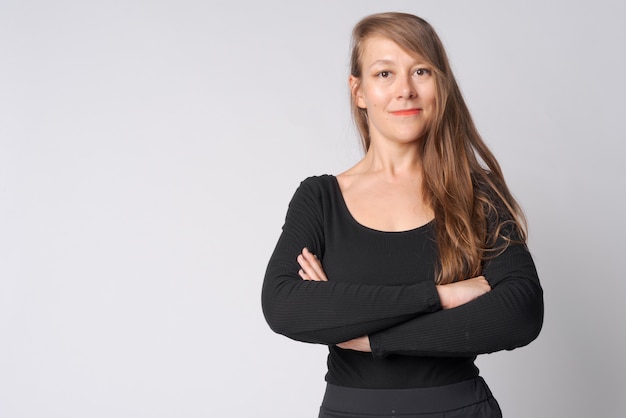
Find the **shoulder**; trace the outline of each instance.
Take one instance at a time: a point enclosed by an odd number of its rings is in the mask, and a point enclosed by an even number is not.
[[[296,192],[296,195],[306,195],[319,197],[326,196],[333,190],[336,180],[334,176],[326,174],[321,175],[311,176],[306,178],[302,180]]]
[[[506,196],[506,186],[502,187],[503,185],[490,173],[486,172],[483,178],[473,178],[475,196],[476,196],[487,205],[486,215],[490,217],[494,216],[498,218],[505,217],[511,217],[510,211],[505,202]]]
[[[313,176],[305,178],[300,184],[296,190],[289,204],[289,210],[295,216],[299,218],[308,217],[313,217],[321,221],[329,210],[334,204],[335,187],[336,181],[333,175],[326,175]]]
[[[509,242],[525,243],[524,225],[523,223],[524,219],[520,212],[516,212],[519,208],[516,202],[503,182],[499,182],[489,175],[489,182],[479,182],[476,188],[476,192],[479,198],[482,202],[482,206],[487,226],[487,232],[488,238],[492,243],[500,239]]]
[[[301,181],[294,194],[292,201],[297,200],[309,200],[313,199],[317,201],[321,201],[328,200],[336,187],[336,179],[333,175],[323,174],[322,175],[310,176]]]
[[[335,181],[335,176],[328,174],[317,175],[308,177],[301,181],[300,185],[306,187],[317,188],[324,187],[328,187],[328,185]]]

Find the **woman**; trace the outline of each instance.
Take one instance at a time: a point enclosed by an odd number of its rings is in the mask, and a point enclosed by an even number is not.
[[[527,249],[523,214],[506,186],[499,165],[478,134],[451,71],[443,46],[430,24],[413,15],[386,13],[366,17],[354,27],[350,85],[353,113],[366,153],[363,159],[342,174],[311,177],[302,182],[291,201],[281,236],[267,268],[262,297],[264,313],[272,330],[299,341],[329,345],[327,387],[319,417],[400,416],[501,417],[500,409],[474,364],[477,355],[526,345],[538,336],[543,320],[542,292],[532,259]]]

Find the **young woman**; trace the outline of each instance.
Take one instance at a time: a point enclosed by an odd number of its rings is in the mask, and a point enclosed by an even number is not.
[[[342,174],[313,177],[304,180],[291,200],[282,233],[267,267],[261,302],[271,329],[299,341],[322,344],[329,346],[327,386],[319,417],[500,417],[500,409],[474,363],[476,355],[525,346],[537,337],[543,322],[542,290],[528,249],[523,214],[507,187],[497,161],[478,134],[451,71],[444,49],[432,27],[419,17],[395,12],[367,16],[354,27],[350,83],[353,113],[366,152],[363,159]]]

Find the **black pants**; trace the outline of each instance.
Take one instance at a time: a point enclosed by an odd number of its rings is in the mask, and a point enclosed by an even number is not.
[[[426,388],[406,389],[360,389],[337,386],[328,383],[320,411],[319,418],[467,418],[501,418],[502,414],[499,406],[488,387],[482,378],[478,377],[473,379],[450,385]]]

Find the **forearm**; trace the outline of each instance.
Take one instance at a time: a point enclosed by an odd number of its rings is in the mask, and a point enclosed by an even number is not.
[[[327,344],[334,344],[391,327],[424,313],[433,312],[440,308],[436,290],[433,282],[424,282],[412,285],[390,286],[365,285],[340,282],[315,282],[305,281],[291,275],[273,276],[269,270],[262,292],[263,312],[270,327],[276,332],[297,340]]]
[[[384,356],[390,354],[437,356],[461,356],[482,354],[506,349],[510,350],[527,344],[538,336],[543,320],[543,297],[532,259],[525,249],[518,246],[507,249],[500,259],[485,272],[487,279],[492,274],[493,289],[478,299],[456,308],[440,311],[409,320],[404,323],[370,335],[372,350],[375,356]]]

